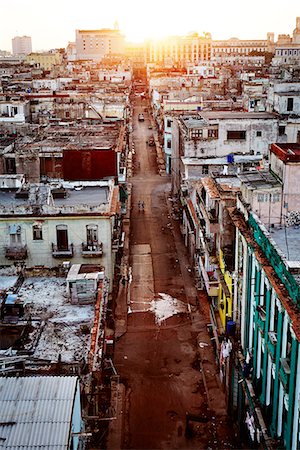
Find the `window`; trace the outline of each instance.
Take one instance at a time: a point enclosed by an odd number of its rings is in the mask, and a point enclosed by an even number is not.
[[[32,229],[33,233],[33,240],[41,240],[43,239],[42,234],[42,225],[40,224],[35,224]]]
[[[209,169],[208,166],[202,166],[202,174],[208,174],[209,173]]]
[[[215,139],[219,138],[218,137],[218,129],[208,129],[208,138]]]
[[[257,131],[256,134],[257,137],[261,137],[262,135],[262,131]]]
[[[278,193],[274,193],[272,196],[272,202],[275,203],[280,201],[280,194]]]
[[[167,148],[170,149],[171,149],[171,140],[167,140]]]
[[[267,194],[262,193],[258,193],[257,198],[258,202],[267,202],[269,198],[269,195]]]
[[[68,242],[68,232],[67,225],[57,225],[56,228],[57,246],[58,250],[63,251],[68,250],[69,247]]]
[[[201,129],[195,129],[191,131],[191,138],[202,138],[203,134],[203,130]]]
[[[172,126],[172,120],[168,119],[167,122],[167,128],[171,128]]]
[[[279,126],[279,136],[283,136],[285,133],[285,126]]]
[[[292,98],[288,98],[287,101],[287,111],[293,111],[293,107],[294,99]]]
[[[227,131],[227,140],[246,140],[246,131]]]
[[[16,225],[11,225],[9,226],[10,242],[11,245],[20,245],[21,243],[21,227],[22,226],[14,224]]]
[[[90,245],[96,243],[98,243],[98,226],[96,225],[91,224],[86,226],[87,244]]]

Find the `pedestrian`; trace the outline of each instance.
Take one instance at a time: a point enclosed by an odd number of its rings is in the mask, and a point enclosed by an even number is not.
[[[142,201],[141,204],[142,209],[144,212],[144,201]]]
[[[141,210],[141,202],[139,199],[138,204],[138,209]]]

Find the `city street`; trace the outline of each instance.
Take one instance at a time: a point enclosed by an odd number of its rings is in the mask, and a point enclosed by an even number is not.
[[[218,380],[211,341],[207,331],[209,320],[207,301],[204,293],[197,293],[186,253],[180,234],[177,210],[173,208],[174,200],[170,197],[170,177],[158,175],[155,146],[149,146],[146,142],[155,130],[149,129],[150,124],[148,111],[138,96],[133,103],[134,174],[132,178],[132,198],[130,228],[130,255],[129,264],[132,270],[132,276],[129,280],[127,300],[128,304],[127,331],[116,341],[114,363],[126,392],[124,402],[122,436],[119,436],[122,448],[141,449],[209,448],[214,449],[234,448],[234,435],[232,425],[226,414],[225,397]],[[194,415],[199,420],[191,422],[192,432],[186,437],[186,414]],[[138,113],[143,113],[146,121],[138,122]],[[125,296],[119,296],[118,301],[126,302]],[[159,310],[162,304],[167,310]]]

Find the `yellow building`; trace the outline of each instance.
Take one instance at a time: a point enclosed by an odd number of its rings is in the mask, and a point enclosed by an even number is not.
[[[225,329],[226,327],[226,318],[232,316],[233,288],[232,290],[233,284],[233,279],[230,273],[226,269],[222,250],[220,248],[219,253],[219,265],[220,271],[219,275],[220,281],[220,286],[218,300],[218,305],[219,313],[222,324]]]
[[[45,70],[51,70],[52,66],[56,65],[60,65],[62,63],[63,57],[61,53],[59,52],[47,52],[43,53],[31,53],[25,57],[25,63],[32,65],[35,64],[39,66],[41,68]]]

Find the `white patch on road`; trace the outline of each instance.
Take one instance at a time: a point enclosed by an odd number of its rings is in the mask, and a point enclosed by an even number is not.
[[[188,312],[187,305],[183,302],[175,298],[168,294],[163,293],[159,293],[160,298],[155,299],[151,302],[150,307],[150,311],[154,312],[155,316],[156,322],[159,326],[164,321],[169,318],[179,313],[184,313]]]

